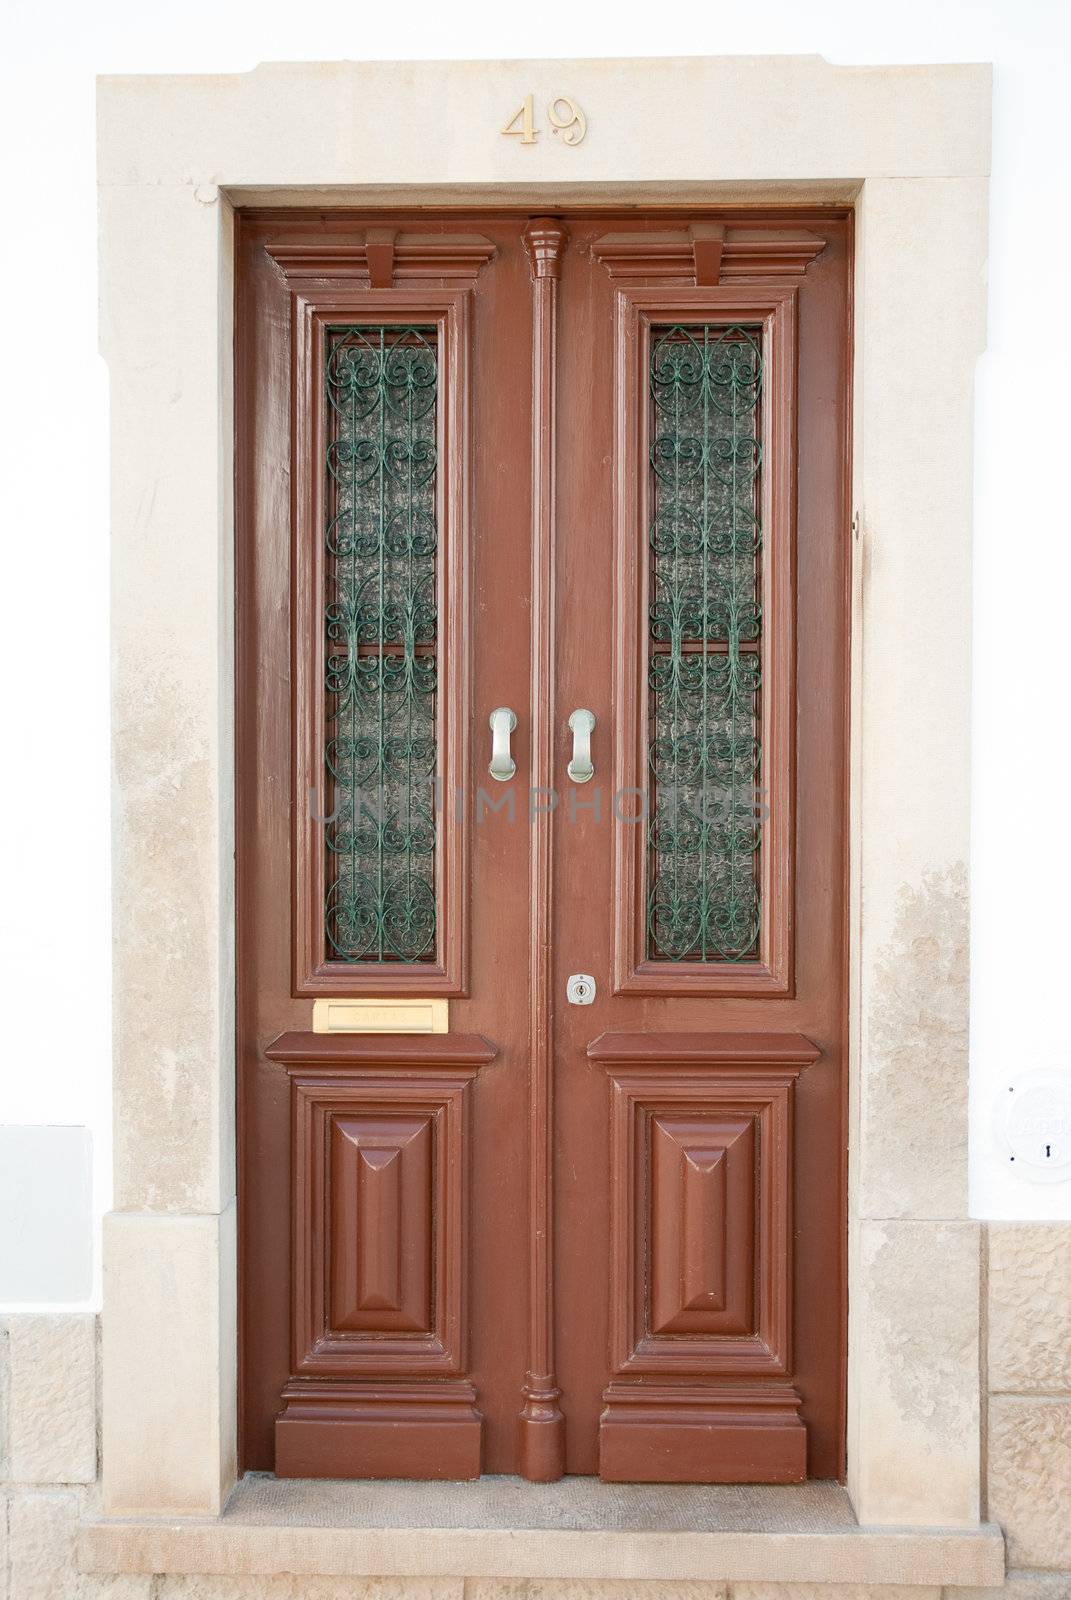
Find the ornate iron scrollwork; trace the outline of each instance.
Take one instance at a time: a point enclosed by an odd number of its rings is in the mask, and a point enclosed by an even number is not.
[[[650,600],[648,625],[649,755],[652,795],[648,827],[647,955],[653,960],[731,962],[756,958],[760,917],[757,864],[761,841],[759,699],[761,675],[761,534],[758,489],[761,454],[758,422],[763,360],[757,335],[745,328],[706,326],[656,329],[650,360],[651,426]]]
[[[334,805],[326,827],[325,924],[329,958],[350,963],[427,962],[436,958],[435,820],[437,648],[436,557],[438,532],[436,506],[438,361],[434,329],[350,326],[330,332],[325,376],[329,415],[325,549],[325,774]]]

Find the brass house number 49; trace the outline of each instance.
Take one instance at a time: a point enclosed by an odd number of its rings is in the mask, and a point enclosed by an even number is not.
[[[570,96],[558,95],[547,104],[546,113],[553,135],[560,136],[565,145],[575,146],[582,142],[587,132],[587,121],[584,113]],[[533,106],[534,95],[528,94],[514,114],[500,130],[501,135],[519,138],[523,145],[532,145],[538,140],[540,130],[536,127]]]

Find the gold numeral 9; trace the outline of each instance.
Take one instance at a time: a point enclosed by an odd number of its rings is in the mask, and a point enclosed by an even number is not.
[[[549,105],[547,112],[549,121],[553,129],[562,135],[564,144],[573,146],[578,145],[585,137],[587,130],[586,118],[583,112],[572,98],[567,96],[556,96]],[[565,108],[564,114],[560,108]]]

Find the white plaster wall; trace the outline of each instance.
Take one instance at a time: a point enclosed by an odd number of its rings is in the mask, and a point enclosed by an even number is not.
[[[1069,222],[1059,208],[1065,182],[1071,26],[1059,0],[945,0],[942,6],[908,0],[892,12],[849,0],[769,0],[757,7],[663,3],[654,34],[651,8],[552,0],[528,8],[475,1],[462,12],[417,0],[392,13],[327,0],[302,11],[276,0],[240,0],[226,8],[201,0],[170,10],[125,0],[41,5],[9,0],[0,107],[8,244],[0,256],[7,308],[1,388],[5,580],[0,675],[7,782],[0,784],[0,1012],[6,1024],[0,1123],[86,1125],[94,1140],[94,1216],[110,1205],[110,1082],[108,916],[107,377],[96,352],[93,78],[96,73],[242,71],[263,60],[354,58],[816,53],[840,63],[994,61],[995,68],[989,347],[978,374],[975,552],[974,972],[972,1206],[979,1217],[1071,1217],[1071,1185],[1026,1185],[991,1141],[989,1109],[1009,1070],[1053,1065],[1071,1072],[1071,1056],[1056,1044],[1069,947],[1065,908],[1071,899],[1071,850],[1065,838],[1067,743],[1052,734],[1067,722],[1065,620],[1071,565],[1061,480],[1067,412],[1060,395],[1071,352],[1067,321],[1059,315]],[[513,106],[473,105],[471,113],[491,141]],[[445,134],[428,106],[428,150]]]

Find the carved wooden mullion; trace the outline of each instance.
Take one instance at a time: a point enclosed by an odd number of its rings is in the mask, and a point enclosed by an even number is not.
[[[564,1473],[565,1424],[554,1368],[553,1216],[551,1165],[553,1136],[551,919],[553,856],[553,811],[536,807],[532,822],[530,850],[529,1091],[529,1275],[528,1362],[520,1424],[520,1471],[530,1481],[554,1481]],[[549,791],[553,786],[556,383],[558,284],[567,232],[555,218],[534,218],[523,233],[533,280],[533,323],[531,657],[530,693],[532,789]]]

